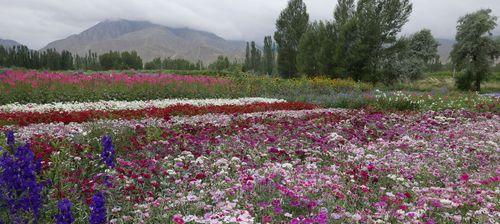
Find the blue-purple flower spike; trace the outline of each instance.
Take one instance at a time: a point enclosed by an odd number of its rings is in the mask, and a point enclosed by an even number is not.
[[[11,218],[16,220],[22,217],[18,215],[24,212],[28,212],[34,215],[35,221],[38,219],[40,209],[41,209],[43,201],[42,194],[43,184],[37,179],[37,175],[40,171],[41,167],[40,161],[35,160],[35,156],[31,150],[29,144],[18,147],[13,155],[8,151],[4,152],[0,157],[0,180],[0,208],[9,212]]]
[[[8,145],[13,148],[15,144],[15,141],[14,132],[10,130],[6,132],[7,141],[7,145]]]
[[[103,137],[102,142],[103,149],[101,154],[101,158],[105,164],[109,167],[114,168],[115,166],[114,160],[115,154],[115,149],[110,136],[107,135]]]
[[[71,209],[72,207],[72,202],[67,199],[62,199],[58,204],[59,212],[60,213],[55,216],[56,222],[56,224],[72,224],[75,220],[72,213]]]
[[[97,192],[92,198],[92,202],[90,206],[91,212],[89,223],[92,224],[102,224],[106,223],[106,214],[105,197],[103,193],[101,192]]]

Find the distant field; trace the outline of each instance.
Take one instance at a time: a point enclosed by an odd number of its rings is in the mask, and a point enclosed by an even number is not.
[[[394,89],[400,90],[423,91],[434,91],[438,90],[447,91],[457,91],[454,78],[453,73],[448,71],[438,72],[426,74],[423,79],[412,83],[402,83],[395,86]],[[500,92],[500,72],[496,72],[491,75],[487,81],[481,84],[481,93],[487,93]]]

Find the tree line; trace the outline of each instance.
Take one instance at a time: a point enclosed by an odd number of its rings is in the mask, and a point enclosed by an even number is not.
[[[195,63],[193,63],[187,60],[179,58],[179,59],[164,58],[163,60],[159,57],[158,57],[147,63],[144,66],[145,69],[150,70],[160,70],[164,69],[171,70],[201,70],[205,68],[205,67],[202,61],[200,60]]]
[[[125,51],[121,52],[113,51],[99,55],[95,52],[89,50],[85,55],[81,56],[77,54],[73,54],[65,50],[59,52],[54,49],[49,49],[42,51],[31,50],[27,47],[23,45],[20,45],[9,48],[0,46],[0,66],[7,67],[21,67],[31,69],[64,70],[124,70],[133,69],[138,70],[142,69],[153,70],[201,70],[206,69],[218,71],[226,70],[233,66],[239,65],[237,61],[230,62],[227,56],[219,56],[216,61],[207,66],[200,60],[195,63],[189,61],[181,58],[172,59],[171,57],[162,59],[158,57],[149,62],[143,64],[143,61],[136,51]]]
[[[2,46],[0,46],[0,66],[9,67],[22,67],[32,69],[40,69],[59,70],[72,69],[74,64],[73,60],[74,58],[72,54],[67,51],[63,51],[60,53],[52,49],[41,52],[28,49],[28,47],[21,45],[10,47],[9,49]]]
[[[425,29],[407,37],[398,35],[406,23],[412,11],[412,4],[407,0],[339,0],[337,5],[333,12],[333,19],[329,21],[316,21],[310,22],[306,6],[302,0],[290,0],[287,7],[282,11],[276,23],[276,31],[273,36],[276,42],[277,64],[277,71],[282,77],[289,78],[305,75],[307,76],[324,75],[334,78],[351,78],[357,81],[391,84],[399,80],[414,80],[420,78],[424,72],[437,68],[441,66],[437,52],[438,43],[429,30]],[[457,85],[460,89],[469,89],[480,90],[480,83],[484,81],[490,73],[494,60],[500,56],[500,40],[493,40],[491,32],[496,26],[497,17],[491,15],[492,11],[488,9],[469,14],[463,17],[458,21],[456,38],[457,42],[451,55],[453,68],[458,72]],[[251,51],[247,45],[247,61],[252,62],[247,65],[254,70],[253,45]]]
[[[129,52],[116,52],[112,51],[99,55],[96,53],[90,51],[83,56],[77,55],[65,50],[59,52],[54,49],[48,49],[44,51],[38,51],[29,49],[23,45],[19,45],[9,48],[0,46],[0,66],[7,67],[21,67],[31,69],[64,70],[99,70],[122,69],[143,69],[143,64],[142,60],[135,51]]]
[[[257,47],[255,41],[247,42],[244,62],[242,68],[244,72],[248,72],[260,74],[264,74],[271,75],[276,73],[275,66],[276,52],[276,47],[271,36],[265,36],[264,41],[263,49],[262,51]]]

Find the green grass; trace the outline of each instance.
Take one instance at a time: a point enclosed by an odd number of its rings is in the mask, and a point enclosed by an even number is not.
[[[381,89],[402,90],[412,91],[427,92],[433,92],[437,91],[452,92],[458,91],[455,85],[455,80],[451,71],[444,71],[440,72],[437,72],[426,74],[423,79],[409,83],[399,83],[393,86],[388,88],[382,86]],[[490,75],[489,79],[481,84],[481,93],[489,93],[500,92],[500,72],[496,72]]]

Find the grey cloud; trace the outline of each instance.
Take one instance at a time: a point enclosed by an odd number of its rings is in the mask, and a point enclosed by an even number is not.
[[[286,6],[287,0],[88,0],[84,1],[76,0],[0,0],[0,38],[14,39],[35,49],[41,48],[49,42],[75,34],[105,19],[121,18],[135,20],[146,20],[173,27],[188,27],[213,32],[225,38],[232,39],[262,41],[263,37],[274,32],[274,23],[280,12]],[[403,30],[403,34],[409,34],[424,28],[430,28],[436,37],[451,38],[455,35],[456,22],[460,16],[481,8],[491,8],[496,16],[500,14],[500,3],[496,0],[413,0],[414,10],[409,22]],[[305,0],[312,20],[318,20],[331,19],[336,0]],[[500,33],[498,27],[495,33]]]

